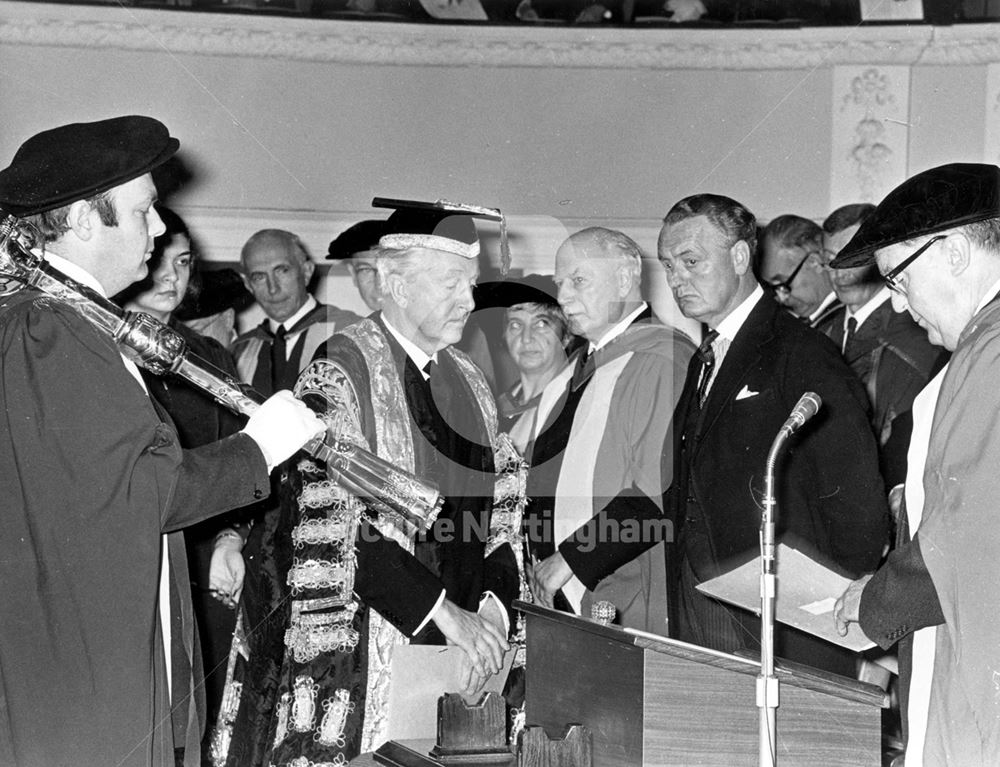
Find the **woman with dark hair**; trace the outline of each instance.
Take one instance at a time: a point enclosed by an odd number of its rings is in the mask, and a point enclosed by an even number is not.
[[[243,516],[238,511],[184,529],[196,626],[190,615],[174,615],[175,633],[172,650],[173,669],[184,668],[184,663],[191,663],[197,681],[205,670],[205,688],[196,683],[193,693],[199,701],[198,710],[207,717],[199,724],[203,733],[206,721],[214,721],[221,700],[231,636],[235,626],[235,607],[242,584],[244,568],[241,552],[244,538],[235,523]],[[148,276],[114,298],[127,310],[149,314],[182,335],[190,350],[236,379],[236,367],[230,355],[217,340],[201,335],[174,318],[178,306],[196,296],[196,251],[187,226],[177,214],[162,206],[156,206],[167,230],[157,239],[149,264]],[[149,395],[171,418],[184,448],[200,447],[240,431],[240,420],[202,391],[175,375],[158,376],[143,369],[142,374]],[[186,649],[182,646],[189,637],[200,638]]]

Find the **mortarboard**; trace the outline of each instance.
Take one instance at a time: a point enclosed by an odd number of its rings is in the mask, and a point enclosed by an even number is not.
[[[379,241],[379,247],[386,250],[401,250],[413,247],[420,247],[444,251],[470,259],[478,257],[480,250],[479,238],[473,219],[480,218],[500,222],[501,273],[505,276],[510,266],[510,256],[507,235],[506,219],[499,209],[476,206],[442,200],[426,202],[375,197],[372,202],[373,207],[392,208],[394,211],[385,222],[385,231]]]

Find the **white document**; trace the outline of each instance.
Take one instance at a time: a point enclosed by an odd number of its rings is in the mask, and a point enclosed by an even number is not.
[[[834,604],[852,581],[831,570],[799,551],[783,544],[778,544],[776,551],[776,580],[775,619],[780,622],[856,652],[876,646],[864,634],[856,623],[850,625],[847,636],[842,637],[837,633],[833,617]],[[697,585],[697,589],[706,595],[760,614],[760,557],[718,577]]]

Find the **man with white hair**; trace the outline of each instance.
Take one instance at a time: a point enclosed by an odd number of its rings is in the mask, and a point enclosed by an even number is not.
[[[509,440],[496,433],[496,405],[484,377],[467,356],[455,349],[473,306],[472,290],[478,274],[479,241],[471,218],[433,209],[433,205],[393,201],[398,208],[388,220],[376,252],[383,309],[331,336],[301,375],[295,391],[319,411],[339,439],[365,447],[391,463],[439,486],[444,508],[429,534],[416,538],[399,518],[344,488],[312,461],[299,461],[290,472],[276,534],[262,550],[271,553],[273,604],[256,605],[255,614],[271,616],[249,639],[250,662],[235,667],[243,693],[234,723],[227,764],[233,767],[344,762],[385,742],[393,654],[399,644],[456,644],[465,652],[467,689],[474,690],[499,668],[511,619],[506,610],[521,591],[515,551],[508,543],[519,539],[523,491],[520,459]]]
[[[589,616],[595,602],[609,602],[615,606],[621,625],[666,634],[666,585],[663,547],[654,544],[670,535],[659,502],[670,481],[670,458],[663,459],[663,450],[694,345],[684,334],[656,322],[641,293],[642,255],[637,243],[621,232],[597,226],[573,234],[557,249],[555,270],[558,299],[574,332],[587,338],[588,346],[546,389],[540,403],[528,485],[529,506],[526,525],[533,556],[541,561],[534,567],[534,596],[541,602]],[[623,494],[656,500],[645,507],[620,506],[626,513],[610,517],[601,513],[610,500]]]
[[[896,547],[877,571],[854,582],[838,600],[835,613],[840,631],[856,620],[866,635],[885,649],[899,641],[901,708],[905,713],[906,765],[992,765],[1000,753],[1000,700],[997,691],[1000,614],[995,608],[995,586],[1000,576],[1000,527],[996,520],[997,468],[1000,464],[1000,399],[996,395],[1000,364],[1000,167],[972,163],[944,165],[916,175],[889,193],[831,264],[835,269],[875,263],[890,291],[895,311],[908,311],[933,342],[953,352],[950,361],[915,399],[904,500],[911,540]]]
[[[358,319],[356,314],[331,305],[321,304],[310,294],[309,289],[315,266],[300,239],[293,233],[278,229],[263,229],[252,235],[241,250],[241,265],[243,281],[267,316],[262,323],[239,337],[233,344],[232,351],[241,379],[265,395],[294,385],[299,373],[311,359],[319,345],[333,333]]]

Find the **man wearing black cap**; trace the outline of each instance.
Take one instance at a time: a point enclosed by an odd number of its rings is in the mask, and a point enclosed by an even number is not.
[[[897,416],[908,413],[915,397],[947,359],[948,353],[940,347],[930,343],[925,333],[908,314],[895,312],[890,301],[890,293],[873,264],[856,268],[831,270],[830,276],[835,292],[843,305],[823,330],[840,349],[846,361],[864,383],[872,404],[872,424],[879,443],[884,477],[889,488],[905,477],[905,454],[908,436],[908,426],[889,443]],[[850,240],[864,221],[876,209],[872,204],[855,204],[838,207],[823,223],[824,262],[831,261]]]
[[[323,430],[323,424],[286,391],[265,403],[239,434],[197,450],[181,451],[174,430],[144,389],[138,368],[75,309],[28,287],[0,298],[0,434],[0,495],[4,500],[4,535],[0,537],[0,709],[0,763],[31,767],[62,765],[174,765],[176,748],[185,750],[185,765],[198,765],[203,708],[192,627],[182,621],[192,613],[183,538],[172,532],[211,515],[253,502],[267,492],[269,470]],[[36,250],[54,270],[107,297],[144,276],[154,237],[163,231],[150,172],[174,154],[179,144],[158,121],[144,117],[123,117],[92,123],[72,124],[38,134],[22,144],[9,167],[0,172],[0,208],[37,227],[41,237]]]
[[[345,230],[330,243],[327,258],[331,260],[341,260],[346,261],[354,283],[365,305],[372,311],[378,311],[382,305],[381,293],[378,282],[375,249],[385,229],[385,222],[381,220],[365,220],[356,223]]]
[[[915,399],[904,502],[912,540],[897,547],[878,571],[854,582],[837,602],[835,613],[840,631],[856,620],[867,636],[886,649],[899,640],[901,696],[907,744],[906,765],[991,765],[1000,757],[1000,698],[997,694],[1000,613],[995,608],[1000,530],[996,517],[1000,455],[1000,399],[996,395],[1000,364],[1000,168],[992,165],[950,164],[920,173],[890,192],[832,263],[834,268],[863,266],[874,262],[892,293],[893,308],[910,314],[927,332],[929,340],[953,352],[950,362]]]
[[[340,439],[369,448],[394,465],[436,483],[444,500],[440,517],[428,535],[415,538],[395,517],[368,504],[373,521],[365,513],[366,501],[331,481],[324,470],[301,461],[290,472],[278,536],[267,545],[274,558],[265,564],[274,583],[290,587],[290,605],[281,600],[254,607],[257,614],[276,616],[249,638],[249,662],[236,664],[236,681],[242,690],[225,761],[231,767],[343,762],[386,741],[393,658],[400,644],[459,644],[471,663],[465,669],[472,690],[498,669],[511,618],[506,612],[520,585],[511,544],[519,534],[524,491],[520,459],[510,442],[496,432],[496,412],[491,392],[483,376],[468,357],[455,349],[473,307],[472,289],[478,275],[479,242],[472,219],[433,204],[392,201],[397,209],[388,220],[376,251],[383,310],[332,335],[300,377],[296,390],[321,409]]]

